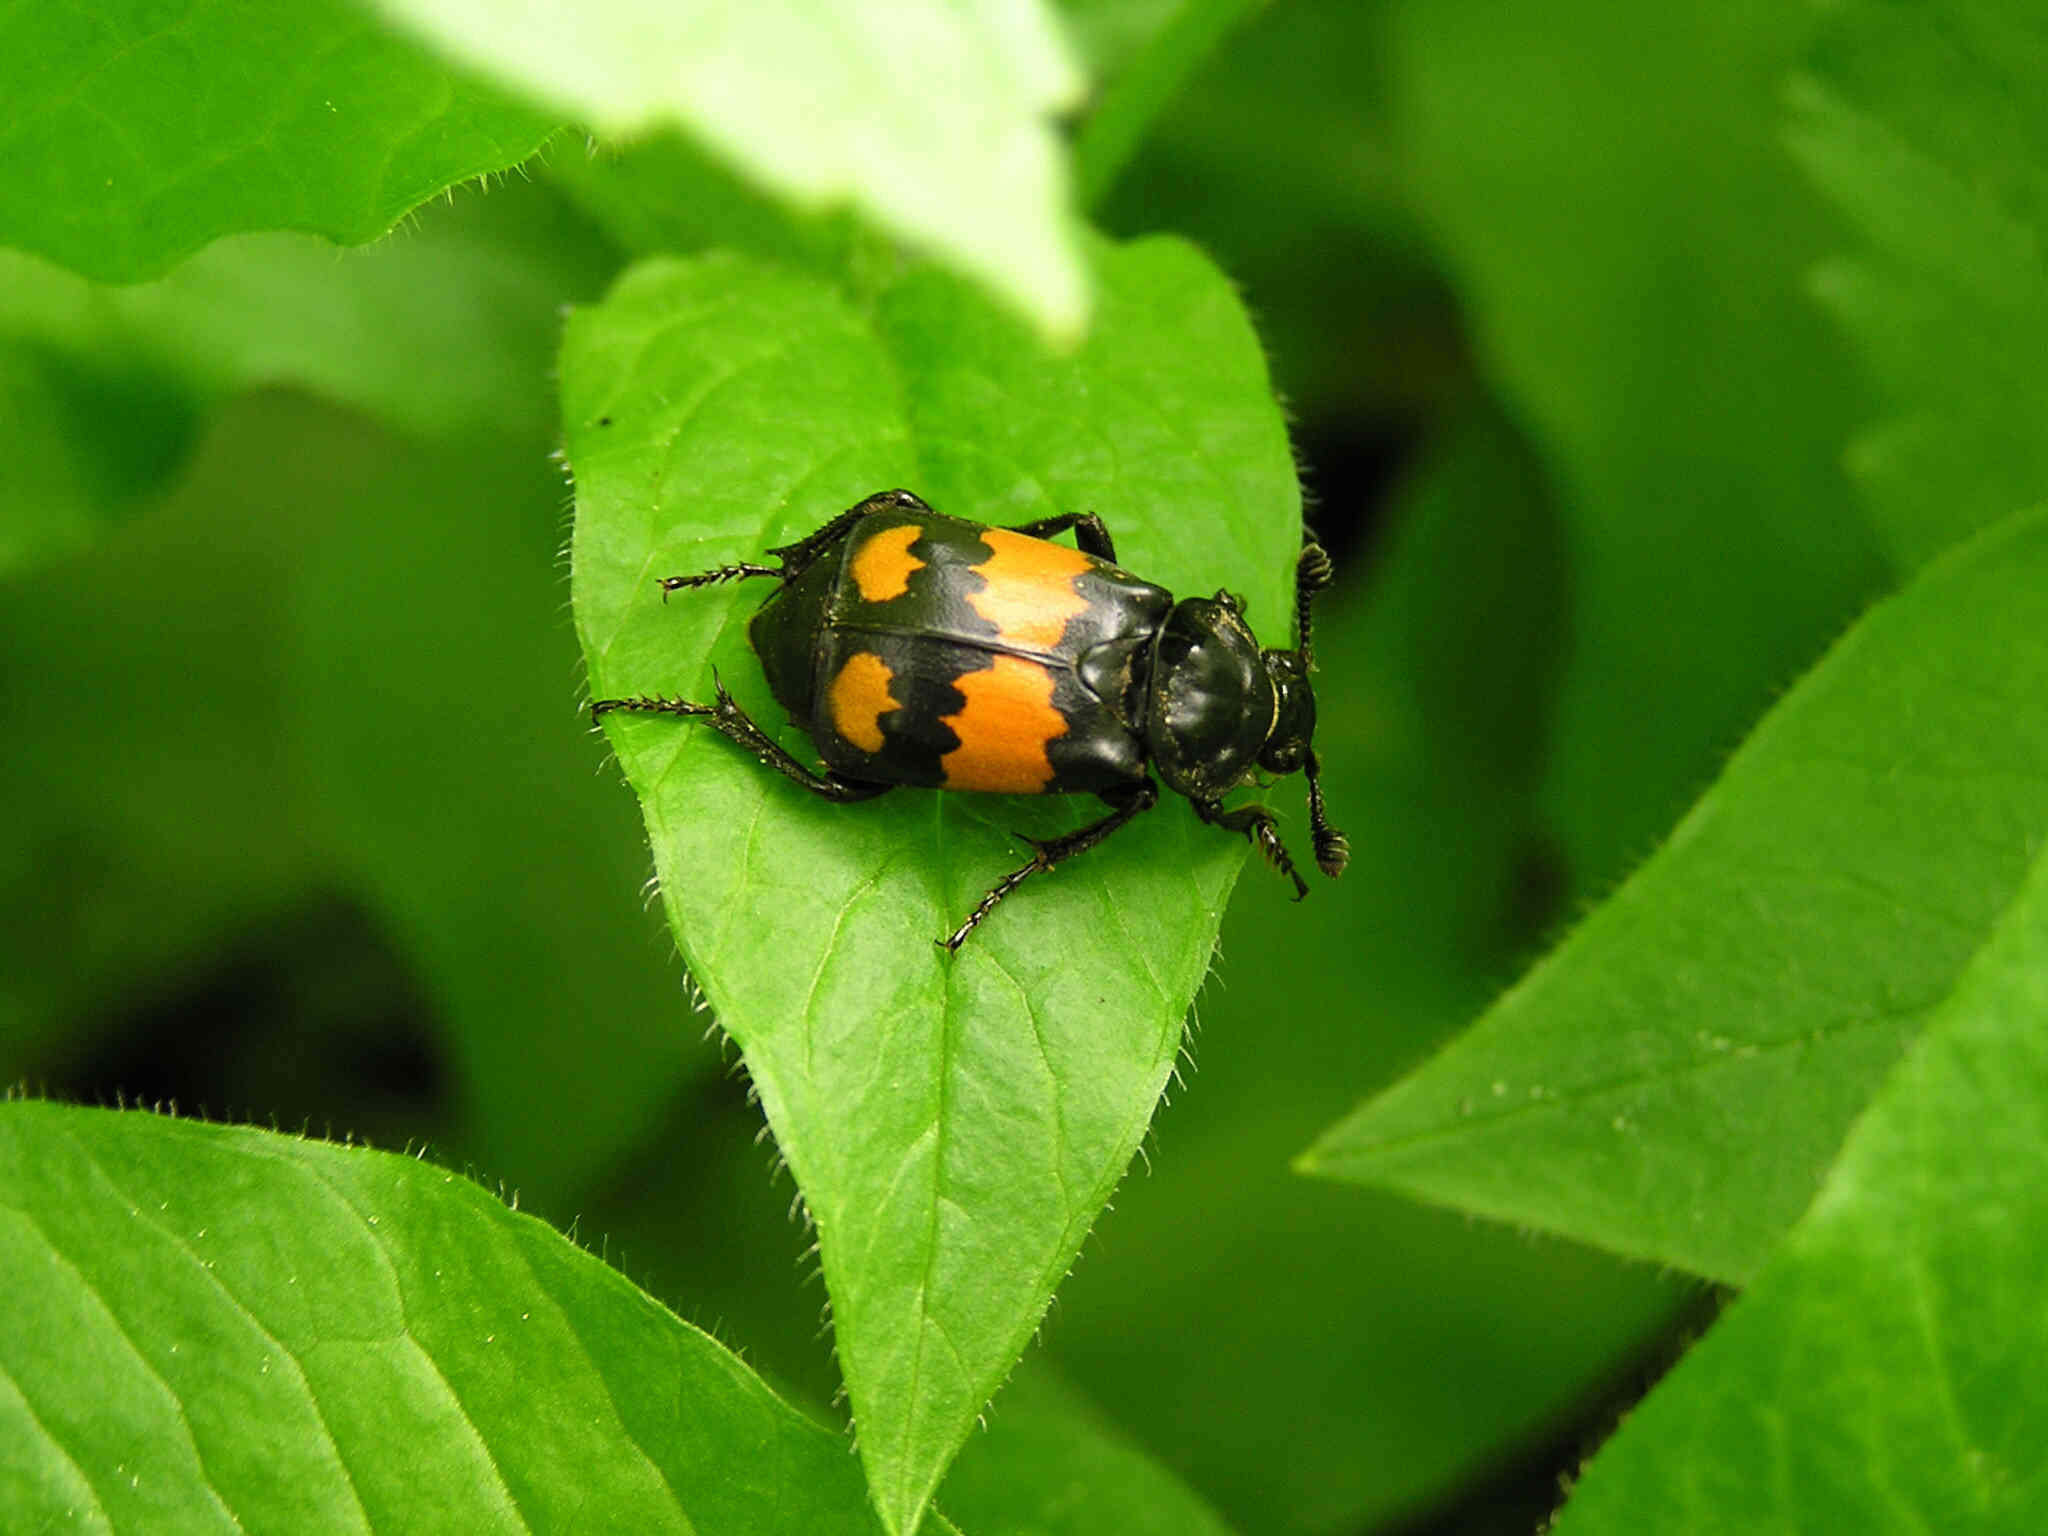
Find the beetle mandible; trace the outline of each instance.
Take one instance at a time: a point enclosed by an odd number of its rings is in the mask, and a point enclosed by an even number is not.
[[[769,550],[777,565],[741,563],[659,581],[663,593],[759,576],[778,582],[748,626],[772,695],[809,734],[825,765],[821,775],[791,756],[740,709],[714,673],[715,703],[646,695],[593,701],[592,718],[624,710],[702,719],[782,775],[834,803],[867,800],[900,786],[1011,793],[1095,793],[1109,814],[1060,838],[1029,839],[1033,858],[1001,880],[941,944],[952,952],[1025,880],[1095,846],[1158,801],[1153,772],[1206,822],[1245,836],[1303,897],[1308,892],[1263,805],[1224,808],[1223,795],[1264,773],[1305,773],[1316,864],[1330,878],[1343,871],[1349,846],[1326,819],[1315,750],[1310,605],[1333,574],[1325,551],[1308,539],[1296,563],[1294,649],[1260,649],[1232,593],[1181,600],[1120,568],[1108,529],[1095,513],[1069,513],[1003,528],[938,514],[916,495],[900,488],[871,495],[799,541]],[[1050,542],[1072,529],[1078,549]]]

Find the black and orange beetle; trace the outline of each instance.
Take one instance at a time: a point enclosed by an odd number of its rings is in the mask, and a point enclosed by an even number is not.
[[[907,489],[874,493],[800,541],[769,551],[777,566],[742,563],[660,581],[663,592],[765,576],[779,583],[750,622],[749,636],[774,696],[811,737],[826,766],[822,776],[794,759],[744,713],[716,678],[714,704],[651,696],[595,700],[592,717],[623,710],[701,718],[787,778],[836,803],[870,799],[898,786],[1009,793],[1096,793],[1111,811],[1067,836],[1031,843],[1033,859],[1001,880],[942,944],[951,952],[1026,878],[1089,849],[1158,801],[1152,770],[1208,823],[1242,834],[1305,896],[1308,892],[1261,804],[1225,810],[1221,798],[1256,774],[1305,771],[1316,863],[1327,876],[1339,875],[1349,855],[1344,837],[1327,823],[1315,757],[1310,602],[1332,575],[1322,548],[1306,542],[1296,566],[1296,648],[1261,651],[1232,594],[1182,600],[1116,566],[1112,538],[1096,514],[1065,514],[1004,529],[939,514]],[[1071,528],[1078,549],[1050,542]]]

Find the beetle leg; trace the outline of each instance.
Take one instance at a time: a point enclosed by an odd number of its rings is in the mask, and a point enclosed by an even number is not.
[[[920,498],[910,491],[901,488],[872,494],[832,519],[811,534],[790,544],[773,548],[767,552],[782,561],[782,570],[773,573],[788,578],[796,575],[809,566],[818,555],[833,544],[856,522],[872,513],[889,510],[929,514],[932,509]]]
[[[937,942],[950,952],[957,952],[973,931],[999,903],[1027,879],[1097,845],[1116,830],[1157,803],[1158,790],[1149,778],[1125,790],[1105,792],[1100,797],[1113,808],[1108,815],[1075,831],[1050,840],[1024,839],[1035,850],[1031,860],[999,881],[952,934]]]
[[[1075,533],[1075,543],[1082,552],[1112,564],[1116,563],[1114,544],[1105,524],[1096,513],[1068,513],[1009,527],[1008,531],[1035,538],[1048,539],[1071,528]]]
[[[695,575],[660,578],[658,583],[665,599],[674,590],[714,585],[730,580],[761,576],[781,577],[786,573],[780,568],[750,563],[741,563],[723,566]]]
[[[1295,887],[1297,900],[1304,898],[1308,890],[1275,830],[1277,819],[1269,809],[1257,804],[1249,804],[1233,810],[1225,810],[1219,801],[1193,800],[1192,804],[1199,817],[1209,824],[1246,835],[1268,864],[1291,880]]]
[[[931,509],[913,493],[900,489],[872,494],[801,540],[766,551],[782,562],[776,566],[747,562],[728,564],[698,574],[658,579],[664,598],[675,590],[715,585],[731,580],[765,576],[785,580],[800,574],[824,550],[838,540],[853,523],[873,512],[892,509],[928,513]]]
[[[724,735],[749,751],[764,765],[818,795],[839,804],[875,798],[895,786],[845,780],[830,772],[819,775],[794,758],[752,721],[719,682],[715,681],[716,703],[707,705],[676,698],[645,696],[593,701],[590,707],[593,721],[608,713],[618,711],[671,714],[688,718],[701,718]]]

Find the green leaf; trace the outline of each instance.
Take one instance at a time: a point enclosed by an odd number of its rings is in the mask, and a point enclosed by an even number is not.
[[[738,1360],[538,1221],[508,1210],[464,1178],[418,1160],[239,1128],[16,1101],[0,1107],[0,1279],[11,1299],[0,1318],[0,1505],[17,1528],[388,1530],[568,1529],[601,1509],[620,1528],[709,1532],[864,1531],[875,1527],[844,1441],[779,1402]]]
[[[913,1528],[940,1474],[1027,1339],[1143,1132],[1180,1045],[1182,1024],[1244,849],[1173,803],[1096,852],[1023,890],[953,959],[934,944],[1020,856],[1011,828],[1048,836],[1098,813],[1063,801],[899,793],[865,806],[833,807],[766,773],[729,743],[677,720],[613,716],[607,730],[644,808],[668,912],[685,959],[735,1038],[818,1229],[840,1356],[876,1500],[893,1530]],[[1255,340],[1225,280],[1186,246],[1156,241],[1100,252],[1101,314],[1084,349],[1056,360],[971,290],[931,272],[912,273],[861,313],[820,282],[722,257],[636,267],[603,306],[572,317],[563,355],[564,424],[578,489],[573,592],[594,694],[709,694],[713,662],[756,719],[779,726],[741,630],[758,597],[725,587],[658,602],[655,577],[698,570],[799,537],[872,490],[907,484],[942,510],[1012,524],[1061,510],[1100,510],[1130,567],[1183,592],[1233,584],[1272,638],[1285,628],[1301,516],[1292,463]]]
[[[1228,1536],[1229,1527],[1204,1501],[1145,1454],[1088,1398],[1046,1368],[1022,1370],[999,1397],[989,1432],[971,1440],[939,1493],[947,1515],[976,1536]]]
[[[2038,1365],[2048,1349],[2041,1283],[2048,1231],[2048,1032],[2048,859],[2036,838],[2029,877],[1856,1128],[1816,1200],[1750,1290],[1633,1415],[1587,1470],[1556,1529],[1561,1536],[1672,1530],[2020,1533],[2048,1527],[2048,1488],[2038,1450],[2048,1439],[2048,1389]]]
[[[0,131],[0,243],[22,246],[95,278],[124,282],[154,276],[220,235],[245,230],[297,228],[353,245],[384,234],[406,211],[456,184],[531,156],[552,130],[546,118],[448,72],[413,43],[397,40],[344,0],[228,0],[197,6],[170,0],[101,0],[92,6],[21,3],[0,9],[0,97],[9,107]]]
[[[1747,1280],[1808,1203],[1857,1112],[2008,908],[2047,829],[2048,647],[2042,646],[2042,592],[2048,589],[2048,516],[2036,513],[2002,523],[1871,611],[1762,723],[1719,780],[1639,873],[1450,1049],[1331,1131],[1306,1159],[1311,1167],[1727,1279]]]
[[[886,226],[927,246],[1010,297],[1053,335],[1072,337],[1086,318],[1089,297],[1066,206],[1065,164],[1048,118],[1073,104],[1082,83],[1041,0],[1013,0],[963,7],[936,0],[861,0],[823,12],[791,0],[737,7],[714,0],[611,0],[543,11],[509,0],[374,0],[380,9],[480,68],[612,135],[679,124],[747,173],[792,199],[811,205],[849,199]]]
[[[1813,291],[1861,346],[1896,414],[1857,438],[1849,456],[1896,566],[1906,571],[1986,523],[2048,495],[2048,208],[2048,24],[2030,5],[1856,1],[1830,9],[1828,29],[1788,91],[1791,147],[1818,187],[1837,203],[1865,245],[1818,267]]]

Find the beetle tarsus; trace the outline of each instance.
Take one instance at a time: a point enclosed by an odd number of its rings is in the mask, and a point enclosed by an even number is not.
[[[663,713],[684,716],[701,716],[713,713],[711,706],[700,705],[678,698],[646,695],[596,700],[589,705],[593,724],[605,714],[614,712]]]
[[[723,566],[694,575],[666,577],[657,580],[665,599],[672,591],[717,585],[727,581],[757,577],[783,577],[786,573],[782,568],[744,562]]]
[[[1295,900],[1303,899],[1308,893],[1308,887],[1299,874],[1276,830],[1277,819],[1271,811],[1260,805],[1249,805],[1226,811],[1219,801],[1195,801],[1194,806],[1201,819],[1213,825],[1245,835],[1268,865],[1289,879],[1295,887]]]

